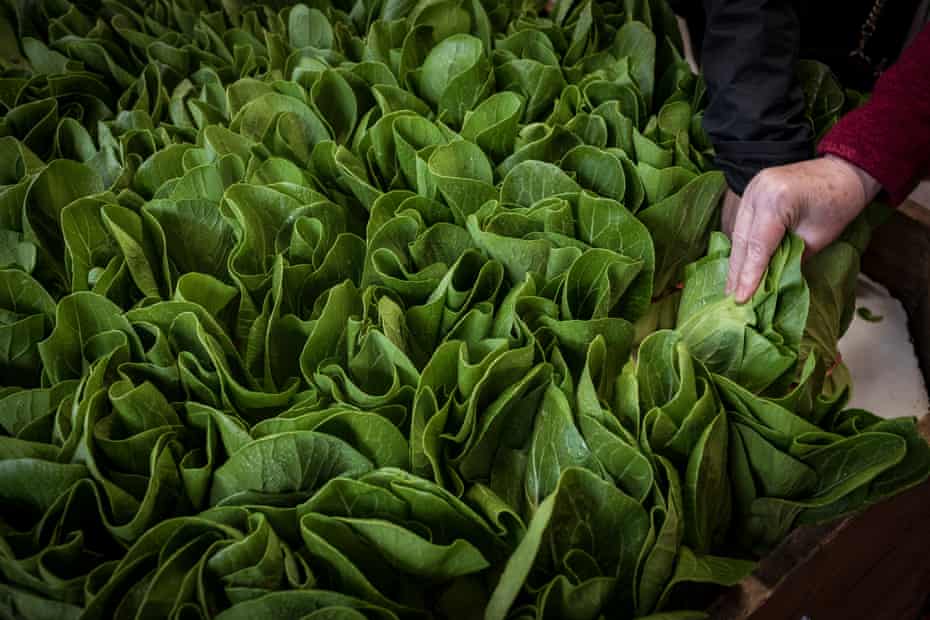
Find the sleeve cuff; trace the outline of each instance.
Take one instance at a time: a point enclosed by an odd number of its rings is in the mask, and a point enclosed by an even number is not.
[[[880,139],[892,132],[886,125],[886,119],[866,119],[870,110],[861,108],[845,116],[824,138],[818,146],[818,153],[836,155],[863,169],[879,182],[890,206],[896,207],[906,199],[926,171],[926,154],[917,152],[909,141],[889,141]]]

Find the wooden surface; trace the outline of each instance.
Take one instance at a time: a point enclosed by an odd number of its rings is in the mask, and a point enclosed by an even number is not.
[[[714,620],[800,620],[806,616],[811,620],[918,620],[930,592],[930,481],[874,506],[860,514],[835,523],[795,530],[774,552],[762,560],[754,574],[720,598],[710,610]],[[921,420],[922,433],[930,442],[930,414]]]
[[[710,610],[713,620],[844,620],[930,620],[930,481],[874,506],[859,514],[831,524],[797,529],[767,557],[763,559],[754,574],[719,598]],[[930,384],[930,210],[905,203],[876,234],[861,266],[865,273],[888,288],[904,305],[924,379]],[[930,443],[930,413],[920,419],[921,433]]]

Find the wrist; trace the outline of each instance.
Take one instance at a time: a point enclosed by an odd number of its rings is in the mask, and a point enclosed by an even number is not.
[[[882,186],[873,176],[863,169],[849,161],[841,157],[828,153],[823,156],[824,159],[830,161],[847,172],[855,176],[862,188],[864,203],[868,205],[881,192]]]

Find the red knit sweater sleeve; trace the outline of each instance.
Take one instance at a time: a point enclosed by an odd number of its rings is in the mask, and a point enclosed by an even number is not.
[[[893,66],[881,76],[868,103],[844,116],[823,139],[817,149],[822,154],[833,154],[849,161],[871,174],[882,186],[894,207],[906,198],[930,167],[930,26],[926,26]]]

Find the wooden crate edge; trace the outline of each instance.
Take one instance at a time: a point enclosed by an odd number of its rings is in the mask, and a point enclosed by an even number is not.
[[[749,620],[779,594],[780,589],[794,576],[794,572],[843,537],[847,530],[856,526],[865,513],[874,508],[873,506],[857,514],[842,518],[835,522],[814,526],[803,526],[795,530],[767,556],[761,559],[756,570],[739,584],[731,588],[718,598],[708,611],[712,620]],[[930,445],[930,412],[917,420],[918,432]],[[876,506],[894,502],[899,495],[879,502]],[[922,485],[930,485],[929,480]]]

